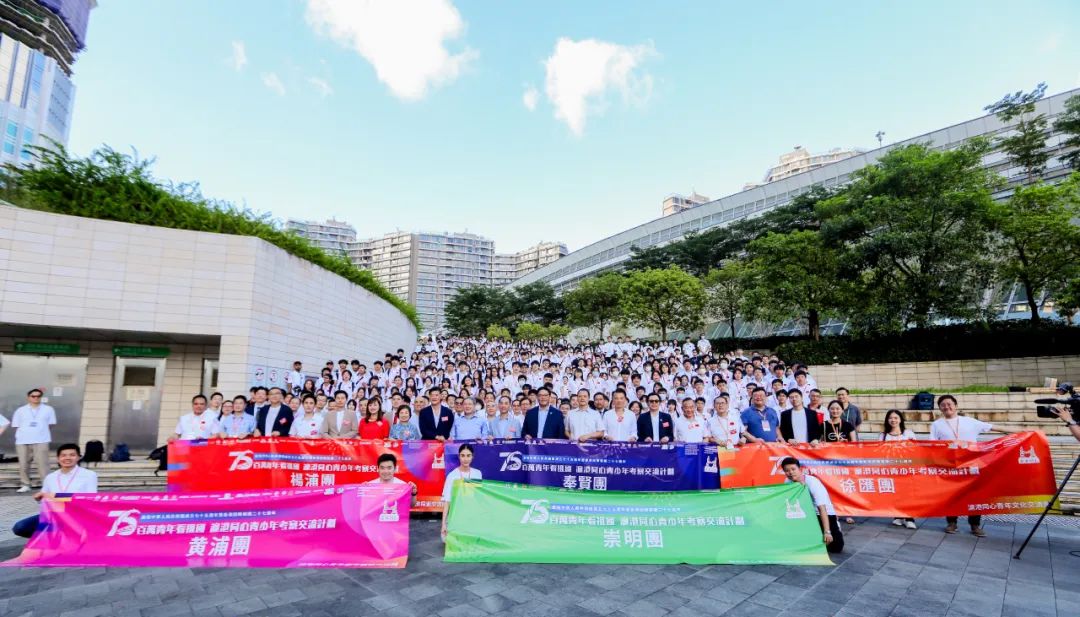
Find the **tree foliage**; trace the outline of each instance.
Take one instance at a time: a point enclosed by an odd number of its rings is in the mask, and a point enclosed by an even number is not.
[[[746,263],[740,260],[731,260],[718,269],[711,270],[703,280],[706,297],[706,313],[726,323],[730,327],[730,337],[737,337],[736,320],[741,316],[745,320],[753,319],[757,313],[753,302],[749,301],[753,281]]]
[[[758,315],[771,321],[780,322],[790,319],[805,321],[808,334],[815,340],[820,339],[820,327],[822,316],[843,310],[848,293],[841,277],[841,258],[837,250],[823,242],[818,231],[803,230],[785,234],[771,233],[754,241],[748,246],[749,262],[748,270],[754,282],[746,300],[757,308]]]
[[[120,153],[107,146],[101,147],[85,158],[71,156],[62,146],[55,144],[54,148],[32,147],[36,160],[32,166],[6,166],[0,178],[0,198],[20,207],[69,215],[178,229],[258,237],[293,255],[338,275],[367,290],[396,307],[419,329],[420,323],[414,308],[389,291],[368,271],[359,269],[342,256],[329,254],[305,239],[283,229],[267,214],[259,214],[231,203],[204,197],[198,185],[163,183],[152,176],[151,168],[154,160]]]
[[[1072,150],[1061,157],[1072,169],[1080,171],[1080,95],[1074,95],[1065,101],[1065,111],[1059,115],[1054,125],[1054,129],[1063,134],[1065,138],[1061,147]]]
[[[536,282],[512,289],[512,301],[513,311],[516,319],[535,322],[546,326],[555,323],[559,323],[566,318],[566,311],[561,298],[557,296],[552,286],[545,282]]]
[[[621,300],[623,279],[622,275],[615,273],[606,273],[599,276],[585,279],[574,289],[563,295],[563,301],[568,313],[567,321],[572,324],[585,327],[597,327],[600,333],[600,338],[603,339],[605,328],[622,314]]]
[[[996,140],[996,145],[1005,152],[1011,162],[1021,167],[1024,171],[1024,181],[1029,183],[1038,180],[1045,170],[1049,157],[1045,147],[1047,124],[1046,114],[1035,114],[1035,103],[1044,97],[1046,87],[1046,83],[1040,83],[1030,92],[1017,91],[984,108],[988,112],[993,113],[1004,122],[1009,123],[1015,121],[1015,128]]]
[[[486,337],[488,340],[499,341],[507,341],[511,340],[511,333],[507,327],[495,324],[492,324],[488,326],[486,333]]]
[[[456,335],[467,336],[482,336],[490,325],[509,327],[514,309],[514,297],[502,289],[479,286],[458,289],[444,309],[447,330]]]
[[[657,330],[665,341],[668,331],[674,329],[690,331],[701,326],[704,320],[705,294],[701,280],[675,266],[665,269],[651,269],[629,273],[624,281],[622,291],[623,311],[628,323]]]
[[[865,329],[897,331],[907,326],[926,327],[936,318],[969,318],[976,315],[979,297],[989,285],[990,262],[985,248],[990,242],[988,220],[992,204],[991,193],[998,180],[980,164],[988,144],[976,140],[952,151],[936,151],[924,144],[915,144],[891,150],[877,163],[855,172],[853,180],[841,193],[819,204],[824,242],[843,248],[848,276],[860,286],[848,311],[866,317]]]

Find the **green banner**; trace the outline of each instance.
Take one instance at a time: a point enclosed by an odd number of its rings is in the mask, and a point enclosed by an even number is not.
[[[458,482],[455,486],[448,516],[445,561],[452,562],[601,563],[606,564],[757,564],[832,565],[822,541],[822,535],[809,494],[803,484],[783,484],[730,490],[657,493],[571,490],[488,481]]]

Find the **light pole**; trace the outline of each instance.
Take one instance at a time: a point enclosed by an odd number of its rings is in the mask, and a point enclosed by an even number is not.
[[[880,130],[875,135],[879,143],[879,147],[881,147],[883,142],[883,137],[885,136],[885,132]]]

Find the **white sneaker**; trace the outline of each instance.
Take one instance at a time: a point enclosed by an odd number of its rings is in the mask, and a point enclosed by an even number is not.
[[[904,521],[900,518],[894,518],[892,521],[892,525],[900,527],[904,526]]]
[[[23,485],[15,492],[20,493],[26,493],[32,491],[31,487],[27,485]]]
[[[906,528],[911,529],[917,529],[917,527],[914,521],[910,520],[909,520],[904,523]]]

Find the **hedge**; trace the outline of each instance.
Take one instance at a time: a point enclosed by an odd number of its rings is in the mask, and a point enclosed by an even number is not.
[[[415,308],[392,293],[369,272],[358,268],[342,256],[327,253],[304,238],[281,228],[267,215],[236,207],[232,204],[203,197],[197,185],[187,184],[176,185],[159,183],[150,173],[151,161],[120,153],[106,146],[99,149],[86,158],[71,157],[60,145],[50,148],[34,147],[36,163],[27,167],[6,166],[0,181],[0,197],[15,206],[62,214],[187,230],[257,237],[297,257],[338,275],[376,295],[402,312],[419,331],[421,327]]]
[[[1080,328],[1058,323],[1047,323],[1036,327],[1027,321],[1004,321],[987,324],[965,324],[934,327],[923,330],[911,330],[895,335],[865,338],[842,335],[822,337],[820,341],[802,340],[781,343],[773,349],[774,353],[787,363],[798,362],[810,365],[883,363],[1067,355],[1080,353]]]

